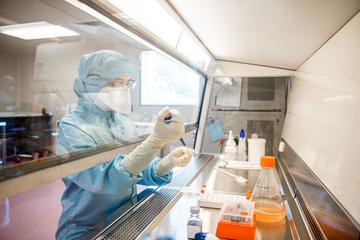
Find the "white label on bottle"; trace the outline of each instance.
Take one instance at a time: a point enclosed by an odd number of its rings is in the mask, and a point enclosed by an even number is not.
[[[195,234],[202,231],[202,228],[200,226],[196,226],[188,225],[187,228],[187,237],[191,239],[194,239],[195,238]]]
[[[233,151],[228,151],[230,152],[225,152],[225,156],[231,160],[236,160],[237,158],[237,152]]]

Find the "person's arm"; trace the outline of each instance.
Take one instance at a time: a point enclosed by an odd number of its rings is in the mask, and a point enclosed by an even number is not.
[[[143,170],[142,173],[143,177],[138,183],[143,185],[160,186],[168,183],[171,182],[172,177],[173,173],[171,170],[166,173],[168,174],[162,175],[161,175],[157,172],[156,167],[159,162],[160,160],[161,162],[161,158],[156,157],[148,166],[148,167]]]
[[[165,157],[159,161],[156,165],[155,169],[158,175],[161,176],[165,176],[175,167],[184,167],[189,164],[192,159],[193,153],[194,155],[194,150],[189,148],[183,147],[179,147],[175,149]]]
[[[118,154],[109,162],[99,164],[93,167],[71,175],[66,178],[70,180],[80,187],[88,191],[96,193],[119,194],[140,180],[140,176],[134,175],[130,173],[123,168],[122,163],[124,156],[120,154]],[[88,149],[92,147],[98,146],[94,140],[84,131],[70,124],[62,123],[59,128],[58,143],[69,152],[71,152]]]
[[[150,165],[151,166],[147,168],[143,171],[144,179],[142,184],[149,185],[161,185],[169,183],[171,179],[173,174],[172,169],[175,167],[184,167],[189,164],[192,159],[195,150],[189,148],[183,147],[179,147],[175,149],[165,157],[161,159],[159,158],[153,161]]]
[[[96,193],[118,194],[132,186],[140,180],[142,184],[149,185],[161,185],[169,183],[172,177],[172,173],[171,171],[166,175],[161,176],[157,173],[155,168],[160,159],[153,156],[159,151],[155,150],[153,155],[145,155],[142,157],[151,158],[154,160],[142,171],[142,176],[133,174],[123,167],[123,159],[127,156],[120,154],[116,155],[111,161],[99,164],[91,168],[66,177],[80,187],[88,191]],[[76,126],[66,123],[62,123],[59,128],[59,134],[57,139],[58,143],[56,147],[60,147],[68,153],[87,149],[98,146],[94,139],[81,129]]]
[[[155,123],[154,128],[151,134],[135,149],[125,158],[123,164],[125,169],[131,173],[137,175],[145,169],[164,145],[180,138],[185,134],[185,130],[184,121],[183,117],[181,113],[175,110],[170,111],[170,107],[164,107],[159,113]],[[173,114],[175,117],[170,123],[166,123],[165,119],[169,114]]]

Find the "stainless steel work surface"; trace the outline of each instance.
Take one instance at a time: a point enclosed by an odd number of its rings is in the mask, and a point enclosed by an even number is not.
[[[247,183],[243,185],[239,184],[232,178],[214,169],[219,160],[216,156],[198,175],[192,183],[188,187],[195,189],[200,189],[204,183],[206,186],[206,191],[215,191],[228,192],[240,194],[245,194],[247,189],[252,190],[254,187],[259,171],[257,170],[239,170],[227,169],[225,170],[237,175],[242,176],[248,179]],[[160,222],[152,223],[145,231],[145,233],[151,233],[161,236],[165,235],[173,237],[175,239],[187,239],[187,221],[190,215],[190,206],[197,205],[197,195],[183,192],[180,197],[170,210],[169,212],[163,212],[164,215]],[[281,222],[276,224],[263,224],[257,223],[256,239],[274,239],[278,240],[285,239],[293,239],[287,218]],[[219,209],[201,208],[200,215],[203,221],[203,232],[210,232],[215,234],[218,220],[219,218]]]

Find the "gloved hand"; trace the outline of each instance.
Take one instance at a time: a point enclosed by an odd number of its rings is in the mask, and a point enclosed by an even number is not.
[[[185,129],[183,115],[175,109],[170,110],[170,107],[164,107],[159,113],[157,117],[153,131],[147,139],[148,144],[155,149],[160,149],[166,144],[182,137],[185,133]],[[163,120],[170,114],[174,114],[174,118],[168,124]]]
[[[175,149],[169,154],[158,162],[156,166],[156,171],[158,175],[163,176],[167,175],[170,170],[175,167],[183,167],[187,165],[190,162],[195,151],[192,149],[184,147],[179,147]]]
[[[125,158],[122,163],[124,168],[129,172],[135,175],[139,175],[142,170],[152,161],[159,150],[166,144],[170,142],[180,138],[184,135],[185,131],[184,123],[182,114],[176,110],[171,110],[171,112],[174,116],[171,122],[165,123],[164,119],[170,114],[170,108],[166,107],[159,112],[159,113],[152,133],[148,136],[148,138],[144,141]],[[166,172],[164,175],[168,174]]]

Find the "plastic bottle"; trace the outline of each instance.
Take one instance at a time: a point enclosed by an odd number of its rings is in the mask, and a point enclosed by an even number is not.
[[[247,139],[248,143],[248,161],[251,162],[258,164],[260,163],[260,158],[265,155],[265,149],[266,139],[259,138],[258,139],[256,134],[252,134],[252,137]]]
[[[246,147],[245,132],[242,128],[239,134],[238,152],[238,160],[241,161],[245,161],[247,160],[246,149]]]
[[[275,166],[275,157],[271,156],[263,156],[260,163],[262,168],[258,178],[255,185],[251,199],[255,204],[255,211],[256,221],[263,222],[279,222],[284,218],[286,214],[280,194],[280,185],[276,171]]]
[[[237,148],[236,144],[234,140],[233,132],[230,129],[229,133],[224,150],[224,153],[227,158],[231,160],[236,160],[237,158]]]
[[[202,220],[199,215],[200,211],[200,207],[198,206],[193,206],[190,208],[191,216],[187,223],[187,236],[188,238],[193,239],[195,238],[195,234],[199,232],[202,232]]]

